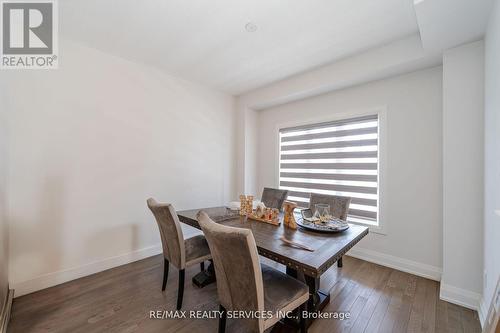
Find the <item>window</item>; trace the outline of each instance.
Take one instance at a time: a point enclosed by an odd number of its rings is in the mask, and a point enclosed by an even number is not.
[[[348,218],[349,222],[378,225],[379,196],[378,189],[379,118],[377,114],[349,119],[280,129],[279,133],[280,147],[279,188],[289,190],[288,200],[296,202],[300,207],[307,207],[310,193],[317,193],[352,197]]]

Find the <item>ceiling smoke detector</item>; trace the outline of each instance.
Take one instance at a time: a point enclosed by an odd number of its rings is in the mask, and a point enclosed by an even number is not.
[[[255,32],[257,29],[257,25],[252,22],[248,22],[245,26],[245,30],[248,32]]]

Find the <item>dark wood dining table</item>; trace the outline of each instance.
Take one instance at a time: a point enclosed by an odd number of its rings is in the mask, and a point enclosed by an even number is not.
[[[329,292],[324,292],[319,289],[321,275],[337,262],[340,268],[342,264],[342,256],[364,237],[369,233],[368,228],[363,226],[351,224],[349,229],[339,233],[322,233],[305,230],[300,227],[296,230],[284,227],[283,223],[279,226],[253,220],[239,215],[237,211],[232,211],[225,207],[213,207],[209,208],[180,211],[177,213],[181,222],[200,229],[196,216],[199,211],[203,210],[216,222],[229,226],[250,229],[254,236],[259,254],[263,256],[286,266],[286,273],[296,278],[304,278],[305,282],[309,286],[310,295],[308,306],[308,311],[319,311],[329,302]],[[312,252],[285,244],[280,238],[284,236],[289,240],[303,244],[315,251]],[[296,214],[296,218],[300,218],[300,214]]]

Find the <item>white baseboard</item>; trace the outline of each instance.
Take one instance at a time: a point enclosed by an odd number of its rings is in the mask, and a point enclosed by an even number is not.
[[[479,306],[477,310],[479,318],[481,325],[482,328],[484,329],[486,325],[489,308],[489,307],[485,302],[484,296],[483,298],[482,296],[481,299],[479,303]]]
[[[448,302],[468,308],[479,312],[479,310],[481,299],[481,294],[467,290],[450,285],[449,284],[441,283],[440,288],[440,299],[444,300]]]
[[[375,251],[357,247],[350,249],[346,255],[388,267],[422,277],[437,281],[441,280],[442,269],[438,267],[409,260],[391,255],[382,253]]]
[[[119,266],[162,253],[161,243],[156,245],[134,251],[94,262],[77,267],[72,268],[46,274],[28,280],[17,282],[15,280],[12,284],[13,289],[15,289],[15,297],[17,297],[73,280]]]

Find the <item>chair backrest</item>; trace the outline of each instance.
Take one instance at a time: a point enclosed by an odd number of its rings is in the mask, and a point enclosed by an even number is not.
[[[204,233],[210,249],[214,264],[217,281],[217,288],[220,304],[228,310],[260,311],[264,311],[264,296],[262,276],[256,243],[251,231],[247,229],[238,228],[221,225],[212,221],[205,212],[201,211],[198,214],[198,221]],[[245,326],[249,325],[253,328],[249,331],[263,331],[264,321],[255,319],[246,321]]]
[[[262,194],[261,199],[265,206],[271,208],[276,208],[280,210],[281,212],[284,201],[287,199],[288,194],[288,190],[283,190],[265,187]]]
[[[147,204],[154,216],[158,225],[162,243],[164,257],[178,269],[185,269],[185,249],[183,233],[180,224],[178,217],[174,208],[171,204],[165,203],[158,203],[154,198],[148,198]]]
[[[342,220],[346,220],[348,213],[351,200],[351,197],[338,196],[321,194],[311,193],[310,196],[309,208],[314,212],[315,204],[330,204],[330,211],[331,215]]]

